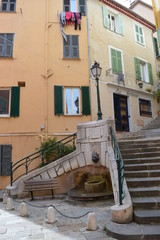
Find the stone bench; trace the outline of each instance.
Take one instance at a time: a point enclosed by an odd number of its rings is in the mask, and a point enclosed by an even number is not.
[[[46,180],[41,179],[43,180],[28,180],[24,181],[24,183],[25,189],[24,187],[24,192],[29,192],[31,193],[31,197],[33,201],[33,191],[51,190],[52,196],[53,198],[54,196],[53,190],[56,188],[57,188],[57,184],[56,180],[52,179],[46,179],[48,180],[44,179]]]

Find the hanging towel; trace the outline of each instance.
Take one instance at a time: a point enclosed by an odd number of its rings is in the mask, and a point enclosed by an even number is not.
[[[61,12],[60,15],[60,19],[63,26],[66,25],[66,13],[65,12]]]

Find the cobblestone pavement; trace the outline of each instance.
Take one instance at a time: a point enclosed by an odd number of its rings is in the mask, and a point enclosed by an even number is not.
[[[107,216],[106,210],[110,208],[114,204],[112,200],[108,200],[89,202],[83,202],[64,199],[38,199],[31,201],[28,199],[24,199],[30,204],[27,204],[29,216],[26,218],[20,216],[20,204],[16,201],[22,202],[22,200],[17,200],[13,202],[14,206],[14,210],[6,210],[6,204],[0,203],[0,240],[32,240],[30,239],[39,240],[114,240],[105,233],[105,224]],[[86,231],[87,222],[88,214],[84,217],[76,219],[66,218],[56,211],[56,223],[52,224],[47,224],[45,220],[46,220],[47,212],[48,207],[43,208],[44,204],[46,206],[53,205],[62,213],[69,216],[75,217],[80,216],[90,211],[96,213],[97,220],[98,224],[98,229],[95,231]],[[31,204],[40,207],[35,207],[28,205]]]

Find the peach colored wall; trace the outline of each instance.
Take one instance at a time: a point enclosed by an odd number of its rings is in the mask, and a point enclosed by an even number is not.
[[[63,11],[63,0],[33,0],[16,0],[16,13],[8,13],[0,12],[0,33],[15,33],[14,42],[13,55],[13,59],[5,58],[0,58],[0,69],[1,75],[0,88],[14,86],[18,86],[19,81],[25,82],[26,86],[20,88],[20,116],[15,118],[6,117],[4,118],[0,117],[0,144],[12,144],[13,149],[12,154],[13,162],[35,151],[35,146],[38,147],[40,143],[35,136],[41,134],[40,126],[44,123],[45,127],[43,134],[56,135],[63,137],[76,131],[76,124],[91,120],[91,116],[61,116],[59,117],[54,115],[54,85],[73,86],[89,86],[89,68],[88,49],[87,26],[87,21],[86,17],[82,17],[82,30],[75,31],[73,26],[68,26],[64,27],[66,34],[74,34],[79,35],[79,46],[80,60],[63,60],[63,39],[60,27],[59,19],[57,14]],[[1,188],[8,184],[8,178],[0,177]],[[28,142],[28,134],[33,135]],[[14,134],[20,134],[22,137],[18,135],[15,138]],[[4,137],[4,134],[8,134],[8,137]],[[46,76],[51,74],[51,77]]]

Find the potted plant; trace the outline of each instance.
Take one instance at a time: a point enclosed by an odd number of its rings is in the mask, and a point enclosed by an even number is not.
[[[138,84],[139,88],[143,88],[143,82],[139,81]]]

